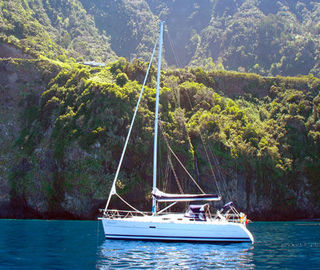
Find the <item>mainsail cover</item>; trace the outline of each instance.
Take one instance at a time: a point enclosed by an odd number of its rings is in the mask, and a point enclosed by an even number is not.
[[[215,194],[171,194],[165,193],[161,191],[156,188],[152,193],[153,197],[159,202],[173,202],[177,201],[181,202],[194,201],[220,201],[221,197]]]

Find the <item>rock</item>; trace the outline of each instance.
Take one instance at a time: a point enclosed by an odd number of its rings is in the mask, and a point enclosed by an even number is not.
[[[8,44],[7,44],[0,42],[0,58],[25,58],[29,59],[32,58],[31,56],[24,53],[19,49],[12,45]]]

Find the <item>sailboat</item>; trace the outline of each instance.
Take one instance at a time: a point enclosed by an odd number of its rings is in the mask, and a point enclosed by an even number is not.
[[[160,82],[161,60],[163,37],[163,21],[160,25],[159,41],[155,44],[151,58],[134,113],[118,166],[107,202],[102,215],[103,216],[98,219],[102,221],[104,232],[107,239],[139,240],[168,241],[201,242],[254,242],[254,238],[246,226],[246,216],[236,210],[231,202],[226,204],[222,209],[217,210],[215,214],[211,214],[210,209],[209,202],[220,201],[222,197],[214,194],[170,194],[160,191],[157,187],[157,152],[158,130],[158,118],[159,98]],[[138,110],[144,87],[156,48],[158,42],[159,44],[155,113],[154,134],[153,170],[152,212],[142,212],[135,208],[123,199],[116,191],[116,184],[123,159],[130,136],[135,117]],[[123,211],[116,209],[109,209],[110,200],[112,196],[117,196],[133,210],[131,211]],[[186,202],[190,203],[199,201],[204,203],[200,205],[189,205],[188,209],[183,213],[167,212],[171,207],[180,202]],[[171,203],[162,209],[159,209],[159,203]]]

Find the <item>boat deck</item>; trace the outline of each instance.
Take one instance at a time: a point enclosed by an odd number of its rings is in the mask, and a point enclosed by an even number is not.
[[[234,223],[238,224],[241,223],[239,216],[231,214],[227,217],[215,215],[213,216],[207,216],[202,219],[193,217],[189,217],[185,216],[185,213],[167,213],[159,215],[155,215],[153,216],[151,212],[142,212],[126,211],[112,210],[108,210],[104,216],[98,219],[105,219],[109,219],[120,220],[125,219],[126,221],[143,222],[172,223],[188,223],[193,224],[197,223],[202,224],[206,223],[209,224],[227,224]]]

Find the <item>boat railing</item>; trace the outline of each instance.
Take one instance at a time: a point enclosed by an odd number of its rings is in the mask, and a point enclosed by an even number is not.
[[[120,218],[128,218],[138,216],[142,216],[151,215],[152,213],[150,212],[134,211],[120,210],[112,209],[105,211],[103,210],[105,209],[100,209],[101,212],[103,212],[103,217],[110,218],[110,219],[115,218],[119,219]]]
[[[241,218],[239,214],[228,214],[223,216],[227,219],[226,220],[230,222],[241,223]]]
[[[217,212],[213,217],[213,219],[219,219],[224,221],[236,223],[240,223],[245,224],[247,220],[247,219],[246,215],[242,215],[238,213],[234,213],[222,214]]]
[[[141,216],[151,216],[152,212],[133,211],[123,210],[109,209],[111,210],[104,211],[104,209],[100,209],[101,212],[103,212],[102,218],[117,219],[121,219],[134,217]],[[222,214],[217,212],[217,213],[213,215],[206,213],[206,216],[207,220],[219,220],[236,223],[243,223],[244,221],[241,217],[241,215],[234,213]],[[159,215],[164,215],[169,213],[162,213]]]

